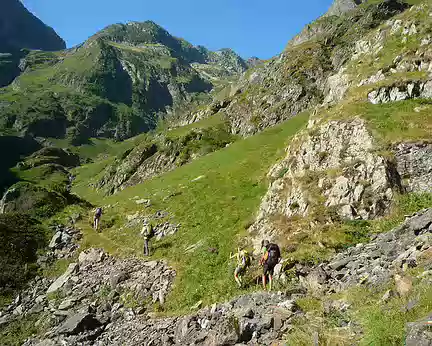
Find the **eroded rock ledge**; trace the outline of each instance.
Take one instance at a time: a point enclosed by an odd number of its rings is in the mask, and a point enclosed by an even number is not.
[[[257,248],[261,239],[275,237],[282,232],[275,220],[283,218],[285,220],[297,216],[314,218],[318,212],[322,218],[327,218],[324,222],[333,222],[335,218],[353,220],[367,220],[382,217],[388,212],[396,194],[408,192],[424,193],[432,191],[432,146],[426,142],[402,142],[386,150],[381,150],[368,129],[364,120],[356,118],[349,120],[332,120],[319,124],[310,123],[309,128],[295,137],[287,149],[286,157],[277,164],[272,167],[268,175],[271,181],[269,188],[261,203],[255,223],[251,226],[250,231],[254,236],[254,243]]]

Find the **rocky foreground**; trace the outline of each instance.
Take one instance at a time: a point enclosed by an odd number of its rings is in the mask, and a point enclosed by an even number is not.
[[[387,291],[382,300],[394,295],[407,295],[412,287],[412,283],[406,271],[421,264],[423,272],[418,277],[432,284],[432,265],[430,258],[432,247],[432,208],[412,215],[392,231],[374,236],[370,243],[358,245],[338,254],[328,262],[311,268],[297,265],[296,277],[285,291],[274,293],[258,292],[238,297],[231,301],[203,308],[187,316],[164,318],[156,318],[154,312],[157,306],[163,305],[175,279],[175,271],[162,261],[144,261],[137,259],[117,259],[98,249],[91,249],[81,252],[76,263],[71,263],[63,274],[55,280],[38,278],[24,291],[0,314],[0,326],[26,315],[38,314],[39,318],[37,322],[46,332],[44,336],[27,340],[25,346],[60,345],[272,345],[282,342],[293,327],[293,321],[300,317],[308,319],[308,314],[302,311],[296,303],[298,299],[311,295],[339,292],[360,284],[378,290],[395,281],[395,289]],[[53,256],[64,258],[72,257],[77,248],[71,244],[72,239],[80,239],[75,229],[59,229],[50,245]],[[426,317],[424,321],[414,322],[408,325],[407,345],[430,345],[432,341]],[[342,301],[328,301],[327,308],[344,312],[350,309],[350,305]],[[354,327],[353,343],[360,336],[361,331]],[[351,328],[351,322],[347,322],[343,328]],[[195,309],[201,308],[199,301]]]

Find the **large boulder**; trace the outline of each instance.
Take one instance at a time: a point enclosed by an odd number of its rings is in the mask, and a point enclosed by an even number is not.
[[[85,251],[81,252],[79,256],[78,261],[81,265],[88,264],[95,264],[100,262],[103,261],[106,256],[105,252],[103,251],[104,250],[91,248]]]
[[[68,281],[72,275],[78,271],[79,267],[77,263],[70,263],[66,271],[53,283],[51,285],[47,290],[47,294],[53,293],[57,291],[65,285]]]
[[[62,326],[57,330],[57,333],[60,334],[72,335],[95,329],[101,326],[100,320],[99,322],[94,315],[87,312],[80,312],[82,313],[77,313],[66,320]]]

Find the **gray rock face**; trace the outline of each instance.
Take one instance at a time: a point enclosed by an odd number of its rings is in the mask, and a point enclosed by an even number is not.
[[[414,81],[401,86],[392,86],[382,87],[376,90],[371,91],[368,95],[369,101],[373,104],[387,103],[389,102],[400,101],[409,99],[422,98],[428,99],[432,98],[432,81],[431,80],[427,81]]]
[[[323,53],[318,49],[305,52],[306,56],[302,56],[301,61],[307,60],[314,64],[312,68],[300,76],[295,74],[297,67],[292,61],[293,57],[296,53],[285,52],[269,61],[260,69],[249,75],[245,74],[237,86],[234,95],[230,97],[228,105],[219,111],[229,120],[232,133],[244,136],[249,136],[290,118],[309,108],[316,106],[322,102],[324,85],[330,72],[322,67],[317,58]]]
[[[366,2],[366,0],[335,0],[326,14],[326,16],[339,16],[355,8],[360,4],[363,2]]]
[[[403,180],[407,191],[420,193],[425,192],[432,192],[432,143],[400,143],[394,148],[396,163],[397,161],[397,169]]]
[[[338,292],[353,286],[361,284],[371,287],[377,288],[388,283],[392,279],[394,274],[416,265],[417,259],[432,249],[432,234],[430,228],[432,221],[432,209],[428,209],[410,216],[404,223],[387,233],[380,234],[368,244],[360,244],[345,251],[335,256],[328,264],[317,266],[301,280],[306,287],[314,291],[327,292]],[[398,280],[404,279],[399,276]]]
[[[326,92],[326,96],[323,103],[329,103],[336,102],[342,99],[349,87],[351,83],[350,78],[345,72],[345,68],[341,68],[337,74],[330,76],[327,80]]]
[[[159,224],[155,227],[154,228],[154,233],[156,240],[159,240],[167,236],[170,236],[176,234],[180,227],[180,224],[175,225],[168,222],[164,222],[166,223]]]
[[[419,321],[415,322],[407,323],[406,328],[407,332],[407,336],[405,342],[406,346],[432,346],[432,333],[431,329],[432,313],[423,319]]]
[[[157,149],[157,145],[149,145],[145,144],[138,147],[129,152],[125,153],[122,158],[107,168],[104,177],[98,182],[97,187],[101,189],[102,188],[106,190],[108,194],[114,193],[124,188],[127,183],[136,173],[139,168],[144,165],[149,167],[156,159]],[[155,172],[162,172],[166,165],[162,164],[157,166],[160,169]]]
[[[62,233],[63,232],[59,231],[55,233],[51,240],[49,244],[49,248],[53,249],[54,248],[58,246],[61,242],[62,237]]]
[[[102,325],[94,316],[95,315],[85,312],[83,313],[78,313],[72,316],[63,323],[56,332],[60,334],[70,335],[82,333],[88,330],[93,330]]]

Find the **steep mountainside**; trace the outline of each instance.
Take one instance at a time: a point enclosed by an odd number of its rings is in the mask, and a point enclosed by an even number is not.
[[[0,52],[7,52],[19,50],[23,48],[38,50],[54,51],[64,49],[66,43],[57,35],[53,29],[47,26],[27,10],[19,0],[2,0],[2,9],[0,13]]]
[[[323,105],[329,106],[341,98],[350,82],[345,75],[341,76],[337,71],[345,71],[347,65],[353,66],[352,57],[357,55],[356,40],[362,37],[372,29],[408,8],[409,4],[397,1],[385,1],[354,7],[339,16],[326,16],[309,25],[297,36],[290,41],[285,51],[279,56],[246,72],[237,84],[229,85],[217,95],[212,103],[206,107],[202,107],[196,112],[190,112],[191,118],[182,117],[182,124],[189,124],[207,118],[222,118],[229,126],[230,133],[248,136],[269,127],[309,109]],[[159,172],[164,172],[165,169],[156,170],[151,174],[144,173],[148,169],[148,161],[138,163],[129,156],[124,156],[121,170],[114,175],[113,166],[109,167],[104,177],[98,185],[112,188],[112,180],[128,180],[132,174],[148,178]],[[122,173],[126,166],[129,170],[128,178]],[[143,179],[133,179],[129,184],[141,182]],[[172,159],[179,154],[179,150],[174,150]],[[135,158],[139,151],[138,147],[135,151]]]
[[[220,111],[231,124],[232,132],[244,135],[250,135],[287,119],[305,110],[310,109],[320,104],[326,99],[329,89],[327,79],[344,65],[355,51],[355,42],[384,21],[403,11],[408,7],[408,3],[397,1],[376,1],[351,8],[338,16],[334,15],[325,16],[304,28],[302,32],[291,40],[283,53],[267,62],[259,65],[254,69],[249,70],[237,84],[229,86],[221,97],[222,101],[220,107],[210,107],[203,113],[198,111],[193,119],[200,119]]]
[[[91,137],[107,137],[121,140],[156,127],[159,120],[190,104],[198,104],[211,98],[208,93],[219,83],[223,83],[226,78],[238,75],[247,68],[246,63],[231,50],[223,50],[219,52],[211,52],[201,47],[195,47],[184,40],[173,37],[161,27],[152,22],[137,23],[133,22],[125,25],[119,24],[110,26],[95,35],[83,44],[72,49],[55,53],[39,52],[31,52],[19,65],[24,72],[10,87],[0,90],[0,100],[1,108],[0,129],[22,135],[30,135],[36,137],[45,137],[68,138],[72,144],[84,143]]]
[[[19,0],[4,0],[1,5],[0,18],[0,87],[7,85],[20,73],[19,64],[20,59],[27,54],[21,49],[27,49],[53,51],[64,49],[66,46],[64,41],[57,35],[53,29],[47,26],[27,10]]]

